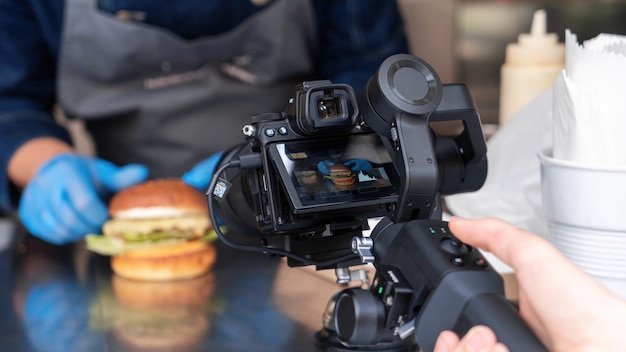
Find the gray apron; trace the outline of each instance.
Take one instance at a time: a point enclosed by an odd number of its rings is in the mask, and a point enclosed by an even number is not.
[[[67,0],[59,69],[58,88],[60,106],[69,118],[81,118],[92,136],[98,155],[120,165],[135,162],[143,163],[151,169],[151,177],[179,176],[213,153],[243,142],[242,127],[250,121],[250,116],[258,113],[282,111],[286,105],[288,96],[298,82],[310,77],[314,67],[314,58],[317,53],[315,27],[311,6],[308,0],[290,0],[276,1],[232,30],[219,35],[191,40],[180,38],[167,30],[144,23],[121,20],[97,8],[97,0]]]

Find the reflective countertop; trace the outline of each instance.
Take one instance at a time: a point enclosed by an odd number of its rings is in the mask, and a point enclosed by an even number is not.
[[[125,280],[110,272],[109,258],[88,252],[80,245],[56,247],[22,233],[14,223],[0,217],[0,351],[317,351],[314,335],[321,327],[323,312],[329,299],[344,287],[335,283],[333,271],[316,272],[311,268],[289,268],[278,258],[231,249],[218,242],[218,259],[211,274],[197,279],[165,283],[144,283]]]
[[[161,283],[148,283],[126,280],[111,273],[110,258],[88,252],[82,243],[66,246],[53,246],[26,234],[15,222],[0,217],[0,351],[224,351],[323,351],[316,344],[315,333],[322,328],[322,316],[331,297],[348,286],[336,284],[334,272],[329,270],[317,271],[313,267],[290,268],[280,258],[236,250],[216,241],[218,259],[211,273],[195,279]],[[503,275],[508,300],[517,301],[517,285],[512,275]],[[327,351],[350,351],[338,347]]]

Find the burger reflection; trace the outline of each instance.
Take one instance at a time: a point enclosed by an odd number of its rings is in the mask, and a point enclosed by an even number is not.
[[[186,351],[195,350],[198,345],[206,336],[210,329],[212,312],[216,307],[212,299],[215,286],[215,276],[210,273],[199,277],[185,280],[164,282],[150,282],[130,280],[117,275],[113,275],[111,285],[117,306],[116,313],[111,322],[111,332],[124,351]]]

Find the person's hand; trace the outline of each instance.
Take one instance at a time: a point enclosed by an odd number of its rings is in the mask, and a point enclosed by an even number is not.
[[[19,203],[19,216],[26,229],[32,234],[48,242],[55,244],[63,244],[75,241],[90,233],[99,232],[103,223],[108,219],[107,208],[103,200],[114,193],[122,189],[145,180],[149,173],[145,166],[135,164],[119,167],[107,161],[97,158],[82,156],[70,153],[64,153],[52,158],[43,165],[24,189]]]
[[[330,167],[334,165],[335,165],[335,163],[331,161],[325,160],[324,161],[320,161],[317,165],[318,171],[325,175],[330,175]]]
[[[372,165],[371,164],[368,160],[362,159],[352,159],[345,162],[344,161],[344,165],[350,168],[351,170],[355,172],[360,171],[366,171],[372,169]]]
[[[612,351],[623,350],[626,345],[626,336],[623,332],[623,328],[626,324],[626,303],[570,261],[555,247],[542,237],[522,230],[502,221],[494,219],[471,220],[454,217],[449,222],[450,231],[459,239],[467,244],[491,252],[515,270],[520,292],[520,314],[547,348],[552,351]],[[437,345],[447,347],[441,351],[453,351],[464,341],[465,337],[457,344],[450,338],[449,331],[440,335]]]
[[[370,162],[364,159],[352,159],[342,163],[346,166],[355,172],[360,171],[364,171],[372,169],[372,166]],[[335,162],[325,160],[318,162],[317,167],[320,172],[325,175],[329,175],[331,166],[335,165]]]
[[[440,335],[434,347],[434,352],[509,352],[508,348],[497,340],[495,333],[488,327],[479,325],[471,328],[464,337],[460,340],[458,336],[452,331],[443,331]]]
[[[217,152],[194,166],[191,170],[181,176],[182,181],[191,186],[203,192],[207,191],[216,168],[222,157],[223,152]]]

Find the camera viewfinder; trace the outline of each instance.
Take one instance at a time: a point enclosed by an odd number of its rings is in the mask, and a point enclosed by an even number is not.
[[[317,108],[319,117],[323,119],[332,119],[337,118],[343,116],[341,100],[337,97],[332,96],[332,91],[324,91],[324,97],[318,100]]]
[[[295,133],[305,136],[324,136],[329,134],[346,133],[354,128],[358,115],[358,109],[354,92],[350,86],[345,84],[333,84],[329,81],[308,81],[298,86],[294,97],[291,101],[286,111],[289,122]]]

